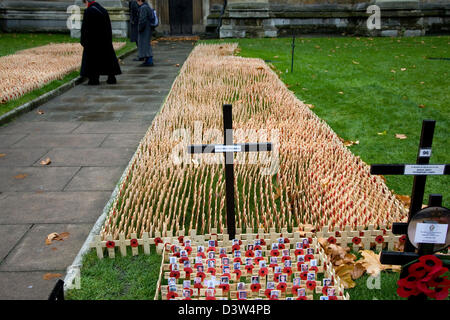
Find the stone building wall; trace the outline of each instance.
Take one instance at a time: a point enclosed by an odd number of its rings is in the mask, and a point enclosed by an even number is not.
[[[192,33],[224,37],[268,37],[289,36],[293,34],[348,34],[378,36],[406,36],[432,34],[450,34],[450,0],[246,0],[192,0]],[[7,32],[70,32],[66,24],[70,15],[67,11],[68,5],[77,4],[83,8],[81,0],[38,0],[18,1],[0,0],[0,30]],[[126,37],[128,33],[128,1],[112,0],[96,0],[108,9],[112,20],[113,32],[116,36]],[[160,25],[157,30],[162,35],[170,34],[169,0],[149,0],[158,13],[160,20]],[[371,13],[365,12],[370,5],[377,5],[381,11],[381,29],[367,29],[367,21]],[[78,30],[72,30],[72,36],[78,36]],[[223,12],[223,6],[226,1],[227,5]]]

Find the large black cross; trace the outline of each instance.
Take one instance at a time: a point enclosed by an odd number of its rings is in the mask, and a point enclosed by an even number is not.
[[[226,194],[227,224],[227,229],[230,239],[234,239],[236,233],[235,220],[234,175],[234,152],[251,152],[272,151],[272,143],[253,143],[233,144],[232,113],[232,104],[223,104],[223,110],[224,138],[224,145],[205,144],[199,145],[192,145],[188,146],[188,153],[192,154],[197,153],[224,153],[225,159],[225,172]]]
[[[406,239],[404,252],[392,252],[382,251],[380,259],[382,264],[404,265],[417,259],[424,254],[429,254],[433,253],[423,251],[427,246],[420,245],[419,249],[419,253],[415,253],[415,248],[408,237],[408,224],[419,210],[421,210],[423,201],[427,175],[450,175],[450,164],[429,165],[429,163],[435,126],[435,120],[424,120],[422,124],[422,130],[416,164],[377,164],[371,165],[371,174],[380,175],[414,175],[414,179],[411,197],[411,202],[409,210],[408,223],[393,223],[392,232],[397,235],[406,234]],[[441,206],[442,196],[438,195],[430,195],[429,206]]]

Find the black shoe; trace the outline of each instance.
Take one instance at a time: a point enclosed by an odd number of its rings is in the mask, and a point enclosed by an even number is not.
[[[116,84],[117,82],[116,77],[113,75],[109,76],[108,77],[108,78],[106,82],[109,84]]]
[[[134,58],[133,61],[143,61],[146,59],[142,58]]]
[[[143,63],[139,66],[146,67],[152,67],[155,65],[152,63]]]

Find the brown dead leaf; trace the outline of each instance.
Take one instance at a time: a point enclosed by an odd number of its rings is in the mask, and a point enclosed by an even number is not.
[[[69,237],[70,235],[70,233],[68,232],[63,232],[59,234],[59,237],[64,240],[65,239]]]
[[[355,280],[359,278],[364,274],[366,270],[362,263],[358,262],[354,265],[353,271],[352,269],[351,276],[353,280]]]
[[[53,232],[48,235],[45,241],[46,244],[49,245],[53,242],[51,241],[62,241],[67,238],[69,237],[70,233],[68,232],[63,232],[59,234],[55,232]]]
[[[312,104],[306,104],[306,105],[309,109],[313,109],[316,107]]]
[[[425,108],[425,105],[423,104],[421,104],[417,107],[421,108]]]
[[[346,289],[355,287],[356,285],[352,278],[352,273],[354,269],[354,265],[352,264],[342,264],[342,265],[336,268],[335,269],[336,274],[340,279]]]
[[[411,201],[411,197],[407,195],[401,195],[395,194],[395,197],[399,200],[404,204],[404,206],[409,208]]]
[[[44,280],[50,280],[55,278],[59,278],[62,277],[62,274],[58,273],[46,273],[43,277]]]
[[[1,153],[0,154],[0,158],[7,156],[5,155],[7,154]]]
[[[388,270],[399,271],[401,270],[401,266],[388,265],[384,265],[380,263],[380,254],[377,255],[377,254],[370,250],[363,250],[360,252],[364,259],[359,260],[359,264],[360,262],[364,268],[366,268],[367,273],[374,277],[377,277],[381,271]]]
[[[327,239],[323,238],[318,238],[318,242],[322,247],[322,248],[326,249],[326,247],[328,243]]]
[[[402,140],[405,139],[407,139],[407,136],[404,134],[395,134],[395,137]]]
[[[23,179],[27,177],[27,174],[19,174],[13,177],[16,179]]]
[[[51,163],[51,159],[49,158],[47,158],[41,161],[40,162],[41,165],[49,165]]]
[[[37,114],[41,115],[44,114],[44,111],[40,109],[38,111],[37,109]]]
[[[347,263],[352,263],[356,260],[356,256],[354,255],[355,254],[347,253],[344,258],[344,263],[349,264]]]
[[[174,65],[177,67],[178,67],[181,65],[179,64]]]
[[[255,69],[260,70],[264,70],[264,68],[262,67],[258,67]]]

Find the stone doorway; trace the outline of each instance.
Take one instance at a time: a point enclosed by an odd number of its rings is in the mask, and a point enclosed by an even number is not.
[[[170,35],[192,35],[193,17],[193,9],[192,0],[169,0],[169,9],[170,31]]]

